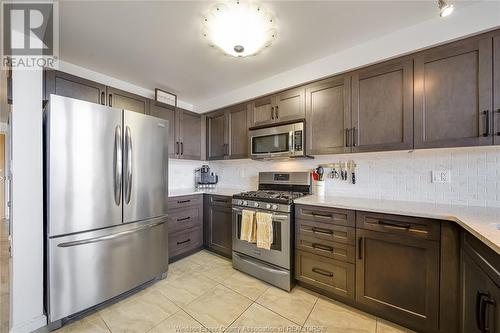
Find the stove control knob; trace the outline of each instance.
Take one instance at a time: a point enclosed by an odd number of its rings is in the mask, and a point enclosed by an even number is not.
[[[266,204],[266,209],[271,209],[271,204]]]
[[[255,202],[254,205],[254,207],[259,207],[259,203]]]
[[[245,199],[243,202],[242,200],[242,205],[247,206],[248,204],[248,203]]]
[[[278,208],[278,207],[275,203],[273,206],[272,204],[272,209],[275,210],[279,209]]]
[[[242,205],[243,203],[243,201],[242,200],[238,200],[237,203],[238,205]]]

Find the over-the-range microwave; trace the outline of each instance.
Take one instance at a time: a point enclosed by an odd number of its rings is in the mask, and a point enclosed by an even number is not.
[[[305,157],[304,130],[304,122],[294,123],[250,130],[250,137],[251,159],[265,159],[295,157]]]

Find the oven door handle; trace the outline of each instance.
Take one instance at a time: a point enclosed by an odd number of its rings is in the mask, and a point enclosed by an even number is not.
[[[272,219],[275,220],[285,220],[289,219],[289,217],[288,215],[284,215],[272,213],[269,213],[272,215]],[[233,212],[238,213],[242,213],[242,212],[244,208],[236,208],[234,207],[232,208]],[[255,211],[254,209],[253,211]]]

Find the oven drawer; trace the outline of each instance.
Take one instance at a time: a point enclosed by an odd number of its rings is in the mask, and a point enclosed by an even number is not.
[[[168,200],[168,209],[170,210],[192,206],[197,206],[202,204],[203,196],[203,194],[194,194],[196,195],[192,195],[173,197],[169,197]]]
[[[323,240],[337,242],[345,244],[355,245],[355,228],[348,227],[325,223],[317,222],[309,220],[304,220],[296,219],[296,229],[297,237],[312,237],[319,240]]]
[[[354,227],[355,225],[355,211],[348,210],[316,206],[306,205],[296,205],[296,218],[299,219],[310,220],[318,222]]]
[[[440,240],[440,222],[435,220],[428,219],[386,214],[366,212],[359,212],[358,210],[356,218],[356,224],[358,228],[394,234],[429,240]]]
[[[323,240],[319,240],[312,237],[308,237],[299,235],[296,240],[296,249],[327,257],[333,259],[348,262],[355,263],[355,246]]]
[[[169,234],[169,258],[171,258],[184,253],[191,250],[201,247],[203,245],[202,240],[202,227],[196,227],[191,229],[175,233]]]
[[[200,211],[199,207],[187,207],[189,208],[181,209],[171,210],[168,217],[168,227],[169,233],[173,233],[179,231],[188,229],[196,226],[201,225],[201,220],[199,215],[199,211]]]
[[[296,251],[296,270],[295,275],[296,279],[303,282],[328,292],[342,296],[347,298],[354,299],[355,275],[355,268],[354,264],[344,262],[331,259],[301,251]]]

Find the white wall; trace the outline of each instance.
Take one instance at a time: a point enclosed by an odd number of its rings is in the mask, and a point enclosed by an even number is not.
[[[46,321],[43,306],[43,199],[42,164],[42,72],[38,70],[13,70],[13,103],[12,136],[13,158],[11,168],[13,177],[12,200],[12,238],[11,295],[11,332],[29,332],[45,325]]]
[[[254,83],[213,98],[195,106],[196,112],[205,112],[287,88],[353,69],[408,53],[431,46],[439,44],[500,26],[500,1],[482,1],[475,5],[467,6],[455,11],[451,16],[441,19],[437,13],[435,18],[372,40],[304,65]]]
[[[471,148],[441,149],[376,153],[366,153],[318,156],[314,159],[306,159],[282,161],[255,161],[251,160],[217,161],[210,161],[211,169],[219,174],[219,187],[229,187],[256,188],[258,183],[258,171],[295,171],[310,170],[320,164],[352,160],[357,164],[356,174],[357,182],[353,184],[335,179],[326,179],[326,191],[327,195],[425,202],[454,205],[485,206],[500,207],[500,147],[479,147]],[[431,183],[431,170],[439,169],[450,170],[452,183],[446,184]]]

